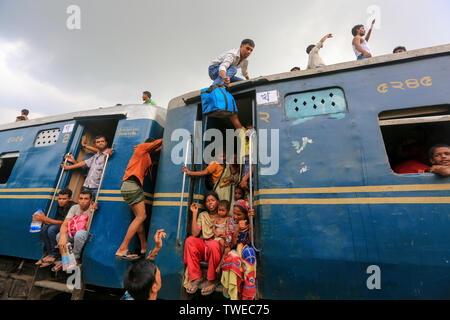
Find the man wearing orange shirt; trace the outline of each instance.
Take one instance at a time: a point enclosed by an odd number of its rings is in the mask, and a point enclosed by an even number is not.
[[[161,151],[162,147],[162,139],[155,140],[151,139],[147,139],[145,143],[140,144],[134,147],[135,149],[126,169],[121,186],[121,193],[125,201],[131,208],[135,216],[129,227],[126,235],[122,243],[116,253],[116,258],[126,260],[134,260],[139,259],[140,255],[129,253],[128,246],[133,236],[137,233],[141,244],[141,256],[145,255],[147,247],[147,240],[145,235],[144,222],[146,218],[145,200],[143,188],[144,177],[150,169],[152,162],[151,157]]]
[[[225,167],[226,156],[227,155],[223,154],[217,158],[222,159],[222,164],[220,164],[216,161],[211,162],[204,170],[200,171],[191,171],[186,168],[188,167],[182,167],[182,172],[185,173],[190,176],[195,176],[200,177],[208,175],[212,175],[212,177],[213,185],[217,185],[216,184],[222,175],[223,171]]]

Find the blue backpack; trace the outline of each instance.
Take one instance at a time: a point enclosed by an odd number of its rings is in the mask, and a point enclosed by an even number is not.
[[[213,86],[201,90],[202,112],[205,115],[221,118],[229,117],[232,114],[238,111],[236,103],[234,97],[228,92],[224,86]]]

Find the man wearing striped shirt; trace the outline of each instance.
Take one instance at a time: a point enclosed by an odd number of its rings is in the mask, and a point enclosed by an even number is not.
[[[248,80],[250,79],[247,72],[248,64],[248,58],[254,49],[255,45],[254,41],[249,39],[244,39],[241,43],[240,48],[232,49],[224,53],[212,61],[210,65],[208,70],[210,78],[214,81],[213,85],[221,84],[222,80],[225,84],[228,84],[239,81],[243,81],[244,79],[236,77],[237,69],[241,67],[242,75]]]

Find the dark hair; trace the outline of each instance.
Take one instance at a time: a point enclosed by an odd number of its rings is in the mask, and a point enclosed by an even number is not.
[[[311,44],[313,45],[309,45],[306,50],[307,54],[311,54],[309,53],[313,50],[311,49],[314,49],[315,45]]]
[[[210,196],[212,196],[216,198],[218,202],[219,201],[220,201],[219,197],[217,193],[213,191],[210,191],[206,193],[204,197],[204,201],[206,204],[206,199]]]
[[[107,140],[105,136],[103,135],[97,135],[95,138],[95,140],[99,139],[104,138],[107,143]]]
[[[240,208],[239,209],[244,215],[245,213],[246,220],[249,220],[248,212],[245,208],[240,205],[236,204],[234,204],[234,207]]]
[[[241,190],[244,198],[245,198],[246,191],[245,190],[245,189],[238,185],[238,186],[235,187],[235,192],[237,190]]]
[[[151,288],[155,282],[155,278],[157,267],[155,262],[151,260],[145,259],[141,259],[133,262],[128,269],[125,275],[123,283],[124,287],[132,297],[136,300],[148,300]]]
[[[143,94],[147,95],[150,100],[151,97],[151,93],[148,91],[144,91]]]
[[[299,71],[302,70],[298,67],[295,67],[290,70],[291,72],[295,71]]]
[[[226,207],[227,211],[231,210],[230,209],[230,202],[227,200],[220,200],[218,206],[219,207]]]
[[[405,47],[403,46],[399,46],[395,48],[394,47],[393,53],[396,53],[397,50],[402,50],[407,51]]]
[[[80,193],[80,195],[82,194],[89,195],[91,201],[92,199],[92,192],[90,190],[86,189],[82,189]]]
[[[24,121],[25,120],[26,120],[24,116],[17,116],[16,119],[19,119]]]
[[[352,28],[352,32],[351,30],[353,36],[356,36],[358,31],[361,27],[364,27],[364,25],[360,24],[355,26]]]
[[[254,48],[255,48],[255,44],[253,40],[249,39],[244,39],[243,41],[242,39],[241,46],[244,45],[248,44],[249,45]]]
[[[29,110],[25,109],[23,109],[22,108],[21,113],[27,115],[29,114]]]
[[[59,195],[68,195],[69,198],[73,197],[72,196],[72,190],[68,188],[64,188],[66,189],[63,189],[59,191]]]
[[[450,146],[446,144],[438,144],[434,146],[429,150],[428,155],[429,160],[431,160],[433,157],[436,150],[436,149],[441,148],[450,148]]]

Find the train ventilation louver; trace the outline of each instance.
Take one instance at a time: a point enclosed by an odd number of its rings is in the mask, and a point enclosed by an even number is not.
[[[60,133],[60,129],[58,128],[56,129],[52,129],[40,131],[37,135],[34,143],[34,147],[43,147],[53,145],[57,143]]]
[[[339,88],[331,88],[322,90],[299,93],[288,95],[285,99],[285,103],[286,117],[289,119],[309,119],[317,116],[342,114],[347,111],[347,104],[343,90]]]

